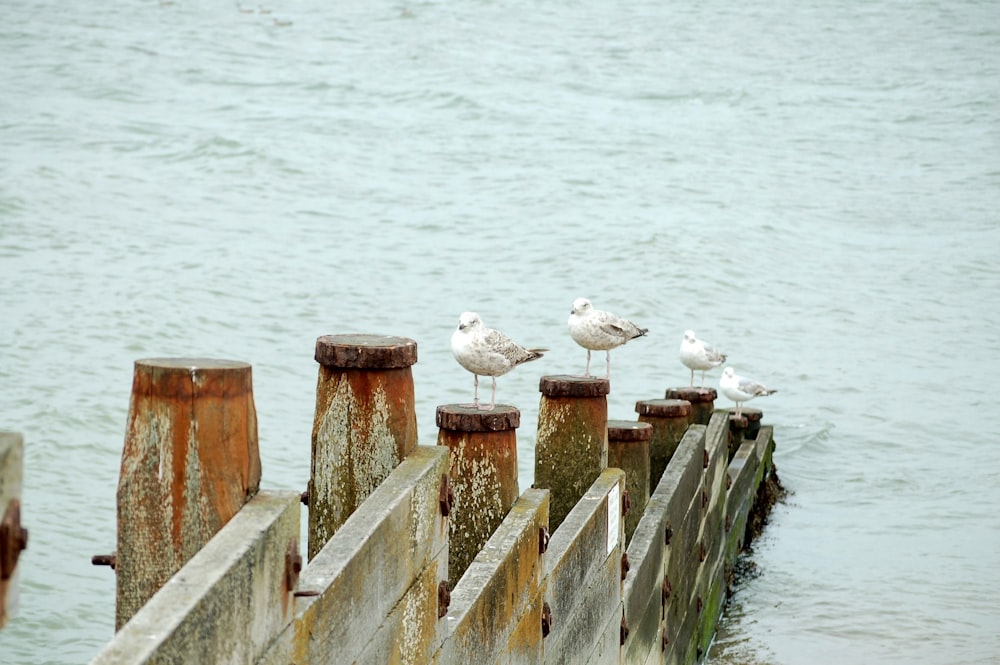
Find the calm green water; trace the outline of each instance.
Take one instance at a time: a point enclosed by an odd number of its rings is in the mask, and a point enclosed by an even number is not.
[[[760,575],[741,588],[710,656],[716,663],[1000,663],[1000,451],[994,439],[1000,347],[1000,6],[992,2],[610,2],[290,2],[262,15],[225,3],[134,1],[55,3],[0,0],[0,428],[24,432],[27,449],[23,518],[32,536],[21,564],[21,614],[0,636],[0,663],[88,662],[113,631],[114,578],[89,557],[114,550],[116,485],[134,359],[158,356],[215,356],[252,362],[265,487],[305,489],[317,368],[311,356],[316,336],[345,332],[393,333],[418,340],[420,359],[414,370],[421,442],[433,444],[435,405],[469,400],[473,379],[452,360],[447,341],[463,309],[549,355],[500,379],[498,400],[521,407],[521,486],[531,485],[539,374],[580,373],[586,356],[565,331],[572,299],[582,295],[651,329],[650,335],[614,352],[610,417],[634,418],[633,404],[688,381],[676,353],[687,327],[725,348],[735,368],[780,390],[755,404],[776,427],[776,464],[791,494],[754,550]]]

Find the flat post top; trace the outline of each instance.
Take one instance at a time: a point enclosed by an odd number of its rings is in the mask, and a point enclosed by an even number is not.
[[[606,378],[573,376],[569,375],[551,375],[541,377],[539,387],[540,392],[547,397],[576,397],[580,398],[595,397],[604,397],[610,393],[610,381]]]
[[[320,336],[316,341],[315,360],[321,365],[343,369],[396,369],[409,367],[417,362],[417,345],[414,340],[403,337],[368,334],[340,334]]]
[[[637,442],[648,441],[652,439],[653,429],[651,424],[637,421],[617,420],[608,420],[608,437],[609,441],[620,442]]]
[[[441,429],[450,431],[469,432],[487,432],[513,430],[520,426],[520,411],[514,406],[498,404],[491,410],[484,410],[458,404],[438,405],[436,412],[436,424]]]
[[[640,416],[659,417],[688,417],[691,412],[692,406],[689,401],[680,399],[653,399],[653,400],[636,401],[635,410]]]
[[[700,403],[713,402],[717,397],[717,392],[715,389],[706,387],[683,387],[679,388],[668,388],[665,394],[665,398],[670,399],[678,399],[685,400],[693,404]]]

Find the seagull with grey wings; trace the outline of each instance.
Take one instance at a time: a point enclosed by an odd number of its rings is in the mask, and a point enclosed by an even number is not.
[[[611,313],[593,308],[591,302],[585,298],[577,298],[574,302],[568,322],[571,338],[587,350],[587,362],[584,377],[590,377],[589,370],[592,350],[606,350],[606,374],[604,378],[610,378],[610,350],[647,333],[648,329],[639,327],[632,322]]]
[[[477,313],[464,311],[460,316],[459,324],[451,338],[451,349],[455,358],[463,368],[474,374],[474,400],[470,407],[483,410],[491,410],[495,409],[496,377],[505,374],[518,365],[541,358],[546,349],[528,349],[516,343],[501,332],[486,327]],[[491,400],[488,406],[480,405],[478,394],[478,379],[480,375],[492,377],[492,385]]]
[[[736,375],[732,367],[726,367],[720,380],[720,390],[724,396],[736,403],[736,416],[740,418],[742,404],[758,396],[766,396],[776,393],[776,389],[769,389],[755,380]]]
[[[684,334],[679,352],[680,362],[691,370],[690,384],[693,388],[693,378],[695,370],[701,370],[701,386],[704,387],[704,379],[705,371],[721,365],[726,360],[727,356],[705,341],[698,339],[693,330],[687,330]]]

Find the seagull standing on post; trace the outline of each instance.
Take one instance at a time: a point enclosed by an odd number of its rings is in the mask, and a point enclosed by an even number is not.
[[[589,368],[592,350],[606,350],[606,378],[610,378],[610,350],[624,344],[632,339],[645,335],[649,329],[639,327],[632,322],[605,311],[594,309],[590,301],[584,298],[577,298],[574,302],[568,324],[571,337],[581,346],[587,349],[587,362],[584,377],[590,377]]]
[[[716,349],[711,345],[697,338],[694,331],[686,330],[680,348],[679,356],[682,363],[691,370],[690,386],[693,387],[693,378],[695,370],[700,370],[702,380],[701,387],[704,387],[704,379],[705,371],[713,368],[725,362],[727,356]]]
[[[474,374],[474,400],[470,407],[485,410],[491,410],[495,408],[496,377],[505,374],[518,365],[541,358],[546,349],[527,349],[521,346],[502,333],[484,326],[479,315],[473,312],[462,312],[458,326],[451,338],[451,349],[455,358],[462,367]],[[478,395],[478,375],[492,376],[491,402],[488,407],[480,405]]]
[[[741,404],[758,396],[766,396],[776,393],[777,390],[767,388],[754,380],[736,375],[732,367],[726,367],[719,383],[721,392],[729,399],[736,403],[736,416],[741,417]]]

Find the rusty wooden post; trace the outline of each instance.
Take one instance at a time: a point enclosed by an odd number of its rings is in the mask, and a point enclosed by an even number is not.
[[[608,420],[608,468],[621,468],[625,473],[625,486],[627,493],[627,499],[623,501],[627,510],[625,514],[625,545],[629,543],[649,499],[650,493],[650,446],[653,433],[652,425],[641,422],[621,420]]]
[[[17,613],[18,601],[18,561],[21,551],[27,547],[27,530],[22,527],[20,519],[20,503],[22,487],[23,461],[23,439],[19,433],[0,432],[0,628]]]
[[[607,421],[607,396],[610,391],[610,381],[604,378],[557,375],[541,377],[539,387],[541,394],[537,426],[534,487],[551,490],[550,505],[550,529],[553,533],[573,507],[607,466],[608,456]]]
[[[747,419],[747,427],[744,433],[744,439],[756,439],[758,433],[760,429],[762,420],[762,412],[760,409],[744,407],[741,410],[742,415]]]
[[[507,515],[519,496],[516,439],[516,429],[520,423],[520,411],[513,406],[497,404],[490,412],[454,404],[437,406],[436,421],[439,431],[437,443],[450,449],[450,479],[443,479],[442,495],[447,498],[449,482],[454,497],[449,516],[449,580],[453,589],[467,568]]]
[[[651,490],[655,490],[665,469],[691,421],[694,413],[690,401],[677,399],[656,399],[636,402],[635,410],[638,414],[638,421],[651,424],[652,436],[650,443],[650,477],[649,481]]]
[[[728,461],[732,460],[745,439],[748,430],[749,420],[748,415],[744,412],[738,417],[734,410],[729,412],[728,417],[728,434],[727,438],[728,452]]]
[[[691,403],[692,411],[690,424],[708,425],[714,410],[714,402],[717,398],[717,392],[714,388],[702,387],[682,387],[678,388],[667,388],[665,395],[665,399],[678,399],[685,400]]]
[[[361,334],[322,336],[316,340],[315,359],[320,365],[317,385],[315,414],[312,432],[312,463],[308,494],[309,518],[308,554],[311,559],[364,500],[417,445],[417,427],[411,366],[417,362],[417,342],[403,337]]]
[[[236,361],[196,358],[162,358],[136,361],[117,496],[118,517],[116,630],[122,627],[164,583],[210,540],[258,490],[261,474],[250,364]]]

